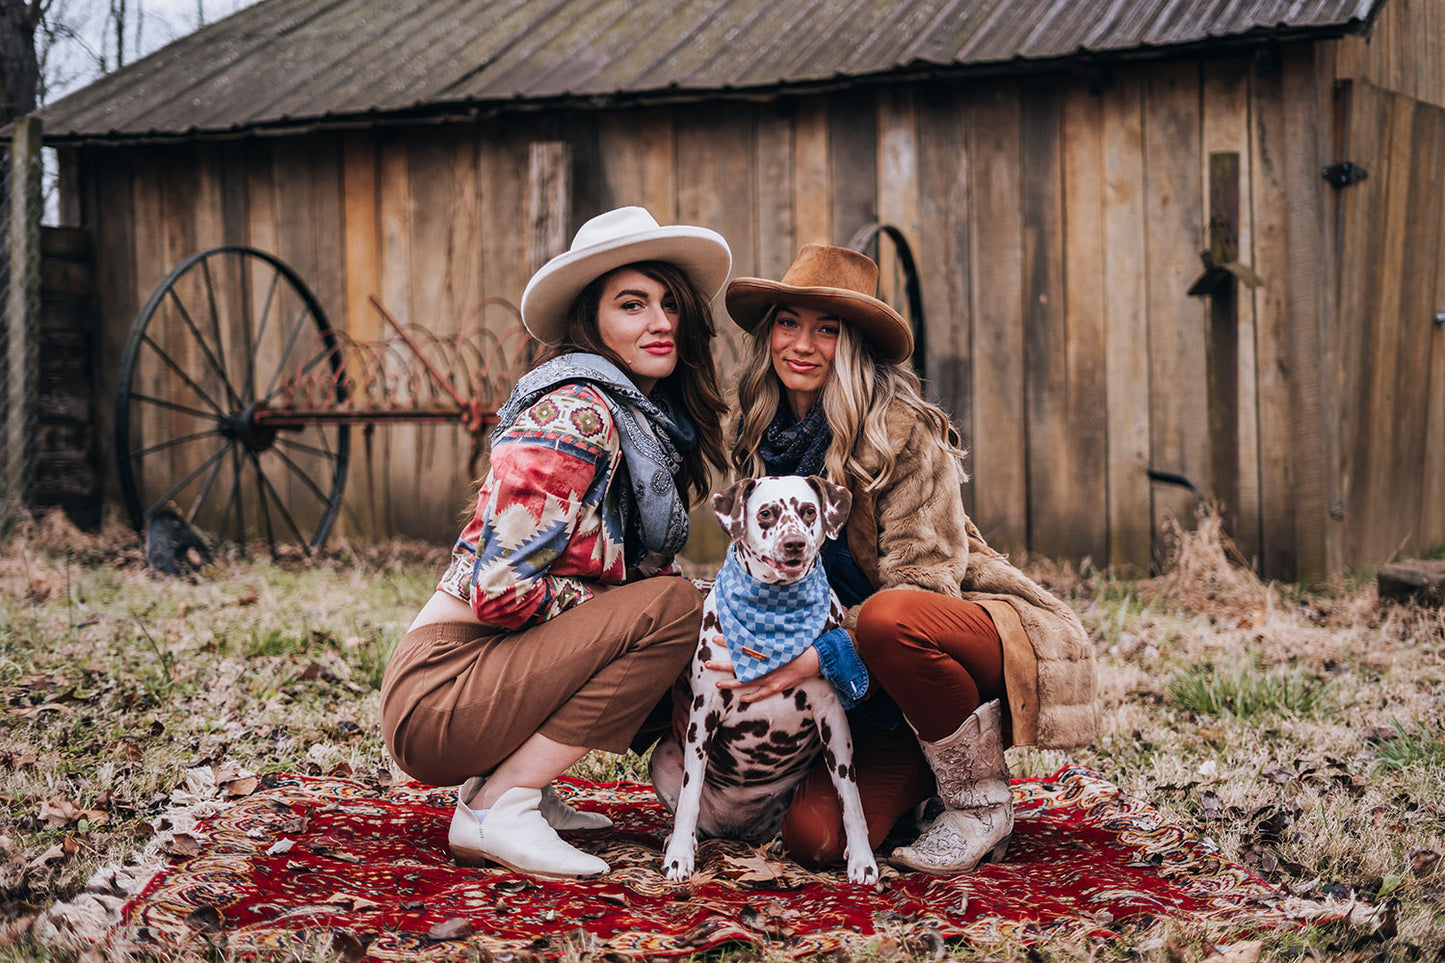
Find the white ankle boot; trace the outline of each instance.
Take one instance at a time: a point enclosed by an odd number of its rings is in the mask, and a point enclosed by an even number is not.
[[[607,829],[613,827],[613,821],[608,817],[600,813],[577,810],[566,803],[555,792],[551,783],[541,789],[542,796],[540,807],[541,815],[553,829],[561,831],[596,830]]]
[[[469,780],[458,793],[458,802],[450,826],[449,845],[457,864],[471,866],[496,863],[518,872],[539,876],[565,878],[599,875],[609,871],[606,861],[575,848],[562,840],[540,812],[543,790],[516,786],[506,791],[493,803],[483,820],[468,805],[480,787],[480,780]]]
[[[895,849],[888,862],[898,867],[938,874],[970,872],[985,858],[995,862],[1003,860],[1013,827],[1013,807],[1004,752],[1000,703],[996,700],[980,706],[954,733],[935,743],[919,740],[926,758],[935,773],[939,796],[946,808],[911,845]]]

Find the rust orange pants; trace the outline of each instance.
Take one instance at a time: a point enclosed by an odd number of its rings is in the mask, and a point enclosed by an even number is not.
[[[878,847],[900,817],[934,794],[934,779],[917,740],[937,741],[953,733],[980,704],[1004,696],[1001,637],[988,613],[979,604],[936,594],[906,589],[879,592],[862,603],[854,643],[876,687],[880,686],[902,708],[908,724],[889,731],[852,716],[855,769],[871,847]],[[825,765],[820,759],[797,789],[781,829],[783,842],[790,855],[808,865],[838,864],[845,858],[841,806]]]

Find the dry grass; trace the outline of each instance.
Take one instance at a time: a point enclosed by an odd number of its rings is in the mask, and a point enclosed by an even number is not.
[[[187,770],[346,771],[374,779],[394,775],[377,731],[377,688],[386,657],[435,579],[446,553],[428,546],[341,547],[317,562],[222,559],[192,581],[154,578],[146,571],[136,539],[119,524],[87,536],[53,517],[31,524],[0,547],[0,884],[0,960],[60,957],[25,928],[29,917],[78,893],[94,870],[136,848]],[[1105,730],[1095,745],[1070,755],[1218,842],[1227,856],[1251,864],[1267,878],[1302,895],[1350,895],[1375,908],[1355,921],[1265,936],[1261,959],[1436,959],[1445,950],[1445,766],[1445,617],[1440,610],[1379,603],[1370,583],[1312,591],[1262,582],[1232,560],[1212,518],[1181,534],[1166,574],[1145,581],[1036,563],[1029,570],[1074,603],[1092,633],[1099,659]],[[1147,944],[951,948],[962,959],[1205,959],[1213,950],[1173,931]],[[578,770],[592,777],[641,777],[642,759],[588,757]],[[1067,760],[1062,752],[1011,751],[1016,774],[1046,775]],[[910,947],[882,937],[856,958],[917,959]]]

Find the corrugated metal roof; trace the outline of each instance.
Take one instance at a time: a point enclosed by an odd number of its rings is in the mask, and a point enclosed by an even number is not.
[[[668,96],[766,92],[914,71],[961,71],[1058,62],[1069,58],[1142,54],[1172,47],[1247,41],[1270,36],[1297,38],[1336,36],[1365,29],[1384,0],[773,0],[267,0],[218,21],[44,109],[47,142],[213,133],[531,101],[623,102]]]

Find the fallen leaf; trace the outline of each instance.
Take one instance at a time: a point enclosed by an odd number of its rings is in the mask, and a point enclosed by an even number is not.
[[[235,598],[235,604],[239,606],[247,606],[255,604],[258,600],[259,596],[258,592],[254,590],[250,590]]]
[[[461,939],[471,935],[474,931],[474,927],[471,921],[464,918],[454,917],[436,924],[427,932],[426,937],[434,941],[443,941]]]
[[[199,854],[203,848],[201,841],[187,833],[176,833],[167,844],[167,851],[174,856],[189,857]]]
[[[366,948],[359,937],[351,930],[332,930],[330,945],[330,951],[337,956],[339,963],[359,963],[366,958],[367,954]]]
[[[1412,874],[1418,877],[1424,877],[1433,874],[1438,867],[1442,855],[1436,851],[1420,849],[1411,849],[1407,854],[1410,864]]]
[[[1206,958],[1204,963],[1252,963],[1259,958],[1262,947],[1262,941],[1244,941],[1237,943],[1216,947],[1215,952]]]
[[[231,798],[236,798],[251,795],[259,786],[259,777],[252,775],[219,783],[225,795]]]
[[[283,854],[292,850],[295,845],[294,841],[288,838],[283,837],[270,846],[265,852],[265,855],[276,855]]]
[[[45,822],[50,828],[62,828],[78,820],[81,816],[81,811],[70,801],[60,798],[55,798],[42,802],[38,818]]]
[[[184,922],[187,927],[202,933],[219,933],[223,925],[219,910],[215,906],[205,905],[192,910],[186,917]]]
[[[28,864],[29,868],[34,869],[39,869],[54,861],[65,859],[68,855],[63,845],[56,844],[45,851],[38,856]]]

